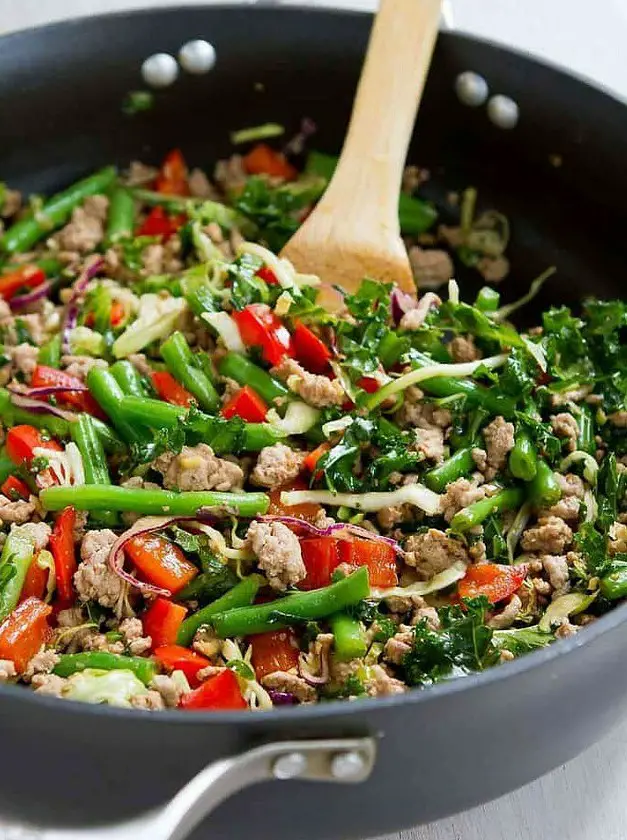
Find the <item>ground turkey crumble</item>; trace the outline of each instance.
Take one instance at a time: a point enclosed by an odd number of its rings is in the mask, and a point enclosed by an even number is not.
[[[163,475],[163,484],[166,489],[176,489],[182,491],[194,491],[213,490],[225,492],[241,488],[244,481],[243,469],[236,463],[217,457],[207,444],[201,443],[194,447],[184,446],[179,454],[165,453],[157,458],[153,463],[152,467]]]
[[[299,394],[305,402],[315,407],[322,408],[336,405],[340,406],[346,401],[347,397],[339,379],[332,380],[325,376],[313,374],[307,371],[293,359],[286,356],[271,372],[286,383],[292,392]]]
[[[74,209],[70,223],[63,228],[52,240],[58,249],[64,251],[86,253],[94,250],[102,241],[104,237],[104,224],[106,220],[109,201],[106,196],[98,195],[88,197],[82,205]]]
[[[279,487],[296,478],[302,469],[303,461],[306,453],[294,450],[282,443],[277,443],[272,446],[263,448],[259,454],[255,467],[250,477],[251,483],[272,489]]]
[[[558,555],[562,553],[567,545],[572,542],[573,532],[566,522],[554,516],[540,518],[536,526],[528,529],[523,533],[521,540],[521,547],[525,551],[543,554]]]
[[[74,584],[79,598],[82,602],[95,601],[102,606],[113,609],[117,615],[128,614],[129,610],[126,601],[127,584],[113,572],[108,563],[110,551],[117,538],[115,533],[108,529],[88,531],[82,542],[80,552],[81,562],[74,576]]]
[[[459,560],[465,563],[471,562],[467,550],[462,542],[446,535],[443,531],[431,528],[424,533],[412,535],[408,538],[405,544],[405,564],[415,568],[421,579],[429,579],[448,568]]]
[[[554,432],[559,437],[567,440],[567,450],[573,452],[577,447],[577,442],[579,431],[576,419],[569,413],[560,413],[551,417],[551,424]]]
[[[483,436],[486,444],[487,462],[485,473],[486,479],[490,480],[505,467],[507,456],[514,446],[514,426],[511,422],[507,422],[502,416],[498,416],[483,429]]]
[[[259,568],[267,575],[270,586],[275,590],[282,591],[289,585],[296,584],[307,576],[298,538],[290,529],[280,522],[265,522],[253,521],[249,527],[247,535],[247,540],[252,550],[257,557]]]

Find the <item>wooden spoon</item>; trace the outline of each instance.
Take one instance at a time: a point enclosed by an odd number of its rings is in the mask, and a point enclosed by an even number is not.
[[[374,23],[347,134],[337,167],[324,195],[308,219],[283,248],[281,255],[291,261],[299,271],[318,275],[323,282],[319,300],[330,309],[337,309],[343,297],[330,286],[336,285],[353,294],[365,276],[397,283],[405,292],[416,293],[406,249],[400,235],[398,216],[398,203],[405,160],[437,35],[442,0],[382,0]]]

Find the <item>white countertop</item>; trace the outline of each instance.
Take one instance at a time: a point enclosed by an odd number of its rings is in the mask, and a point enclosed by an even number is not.
[[[518,791],[486,805],[442,821],[413,829],[381,840],[627,840],[627,727],[626,723],[612,735],[569,764]],[[450,0],[455,27],[518,47],[570,68],[627,98],[627,63],[624,59],[624,43],[627,36],[627,0],[598,0],[592,4],[583,0]],[[59,19],[109,10],[144,6],[173,5],[177,0],[0,0],[0,33]],[[375,0],[318,0],[320,5],[373,8]],[[19,828],[0,824],[0,840],[16,840],[24,836]],[[556,725],[566,725],[559,709],[555,709]],[[209,0],[184,0],[189,3]]]

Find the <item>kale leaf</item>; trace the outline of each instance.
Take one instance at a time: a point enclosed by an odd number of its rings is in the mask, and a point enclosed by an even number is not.
[[[259,226],[259,235],[272,251],[278,252],[297,230],[300,225],[297,212],[309,203],[309,196],[285,189],[272,189],[266,180],[260,177],[254,176],[248,179],[243,191],[234,201],[235,209]]]
[[[507,650],[516,656],[519,656],[545,646],[556,640],[552,633],[542,632],[537,625],[532,627],[526,627],[495,631],[493,637],[493,643],[500,650]]]
[[[227,275],[230,281],[230,298],[235,310],[241,310],[250,303],[270,303],[270,289],[261,277],[257,277],[257,272],[262,266],[262,260],[254,255],[243,254],[227,267]]]

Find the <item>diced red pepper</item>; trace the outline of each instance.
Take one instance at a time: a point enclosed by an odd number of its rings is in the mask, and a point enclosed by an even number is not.
[[[306,577],[297,584],[298,588],[302,590],[312,590],[327,586],[331,583],[331,575],[340,562],[339,545],[340,541],[332,537],[311,537],[300,540],[302,558],[307,572]]]
[[[120,301],[114,300],[111,305],[109,320],[111,326],[116,327],[125,319],[125,312],[124,307]],[[87,327],[93,327],[95,323],[95,316],[93,311],[90,311],[87,315],[84,322]]]
[[[266,675],[277,671],[286,671],[297,666],[299,657],[299,648],[294,631],[290,628],[283,630],[274,631],[256,635],[250,639],[252,647],[252,656],[251,661],[258,681]]]
[[[175,645],[179,629],[187,613],[187,609],[181,605],[159,596],[155,600],[143,616],[143,623],[144,633],[152,638],[152,648]]]
[[[158,395],[161,399],[170,403],[188,408],[192,405],[196,403],[194,396],[183,386],[167,371],[156,371],[151,374],[152,383]]]
[[[38,554],[32,560],[26,575],[20,596],[20,603],[21,603],[32,597],[43,600],[47,587],[49,574],[49,570],[38,565]]]
[[[41,447],[58,451],[62,451],[62,448],[55,439],[45,439],[39,430],[32,426],[28,425],[17,425],[8,430],[6,440],[6,449],[9,457],[16,465],[30,464],[34,457],[33,449]]]
[[[11,475],[5,480],[0,489],[3,495],[10,499],[12,501],[20,499],[28,499],[30,495],[30,490],[28,486],[25,482],[13,475]]]
[[[15,296],[20,290],[30,288],[35,288],[45,282],[46,276],[43,270],[35,265],[25,264],[14,270],[0,276],[0,296],[5,300],[9,300]]]
[[[491,603],[496,603],[511,597],[522,584],[525,576],[525,568],[520,566],[511,566],[489,563],[483,563],[475,565],[469,565],[465,576],[458,584],[458,597],[463,598],[472,598],[484,595]]]
[[[352,538],[339,540],[339,550],[340,562],[355,568],[366,566],[368,570],[369,581],[371,586],[385,588],[397,586],[398,580],[395,549],[386,543],[359,538]]]
[[[28,663],[47,640],[50,632],[47,617],[52,612],[52,608],[37,598],[33,597],[22,602],[0,625],[0,658],[13,661],[18,672],[24,671]]]
[[[186,222],[187,218],[185,214],[173,215],[168,215],[165,211],[163,207],[158,206],[153,208],[136,231],[136,236],[151,236],[160,237],[167,239],[176,233],[180,228]]]
[[[372,377],[361,377],[356,383],[358,387],[362,389],[368,393],[375,393],[381,387],[379,381]]]
[[[266,266],[262,266],[256,273],[260,278],[270,285],[278,285],[279,282],[273,270]]]
[[[303,461],[303,467],[310,472],[314,472],[315,469],[318,462],[330,449],[330,445],[328,442],[324,442],[306,455]]]
[[[207,680],[197,689],[184,695],[178,705],[182,709],[193,711],[212,710],[233,710],[246,708],[246,704],[242,696],[237,677],[230,669],[225,669],[223,672]]]
[[[224,418],[229,419],[236,416],[247,422],[256,423],[260,423],[264,421],[268,410],[266,403],[250,386],[246,385],[237,392],[224,406],[221,412]]]
[[[63,602],[68,604],[75,600],[73,585],[73,577],[77,567],[73,534],[76,521],[76,510],[70,506],[65,508],[57,517],[50,539],[50,549],[54,559],[58,595]]]
[[[250,304],[240,311],[235,311],[231,314],[237,324],[243,341],[246,345],[260,347],[263,359],[270,365],[278,365],[286,355],[294,356],[290,333],[267,304]]]
[[[154,649],[154,655],[169,671],[178,670],[182,671],[186,676],[192,687],[198,686],[200,682],[197,677],[198,672],[211,664],[208,659],[184,647],[175,644],[171,644],[158,647]]]
[[[85,384],[81,379],[56,369],[42,365],[36,365],[30,382],[32,388],[47,387],[67,387],[68,391],[61,391],[55,394],[57,400],[79,411],[88,413],[103,420],[107,419],[105,415],[97,402],[89,392],[84,390]],[[36,397],[46,402],[50,397]]]
[[[190,194],[188,179],[188,169],[182,153],[180,149],[174,149],[167,154],[163,161],[160,171],[154,185],[155,190],[163,194],[172,195],[180,195],[184,196]]]
[[[331,351],[317,335],[302,322],[297,321],[292,336],[294,354],[298,361],[309,371],[316,374],[323,374],[327,372],[329,368],[329,363],[332,357]]]
[[[169,540],[154,534],[139,534],[128,541],[125,546],[125,551],[130,560],[147,581],[174,594],[186,586],[198,573],[197,567],[187,559],[181,549]]]
[[[288,162],[283,154],[274,150],[266,144],[259,142],[243,159],[243,164],[246,171],[250,174],[257,175],[264,174],[273,177],[278,177],[288,180],[292,180],[296,178],[298,173],[295,167]]]
[[[268,493],[270,501],[268,511],[268,515],[283,516],[290,516],[310,522],[315,522],[323,508],[317,503],[303,503],[287,507],[283,505],[280,500],[280,496],[282,492],[290,490],[300,490],[307,489],[307,485],[302,479],[298,478],[295,481],[274,489]]]

